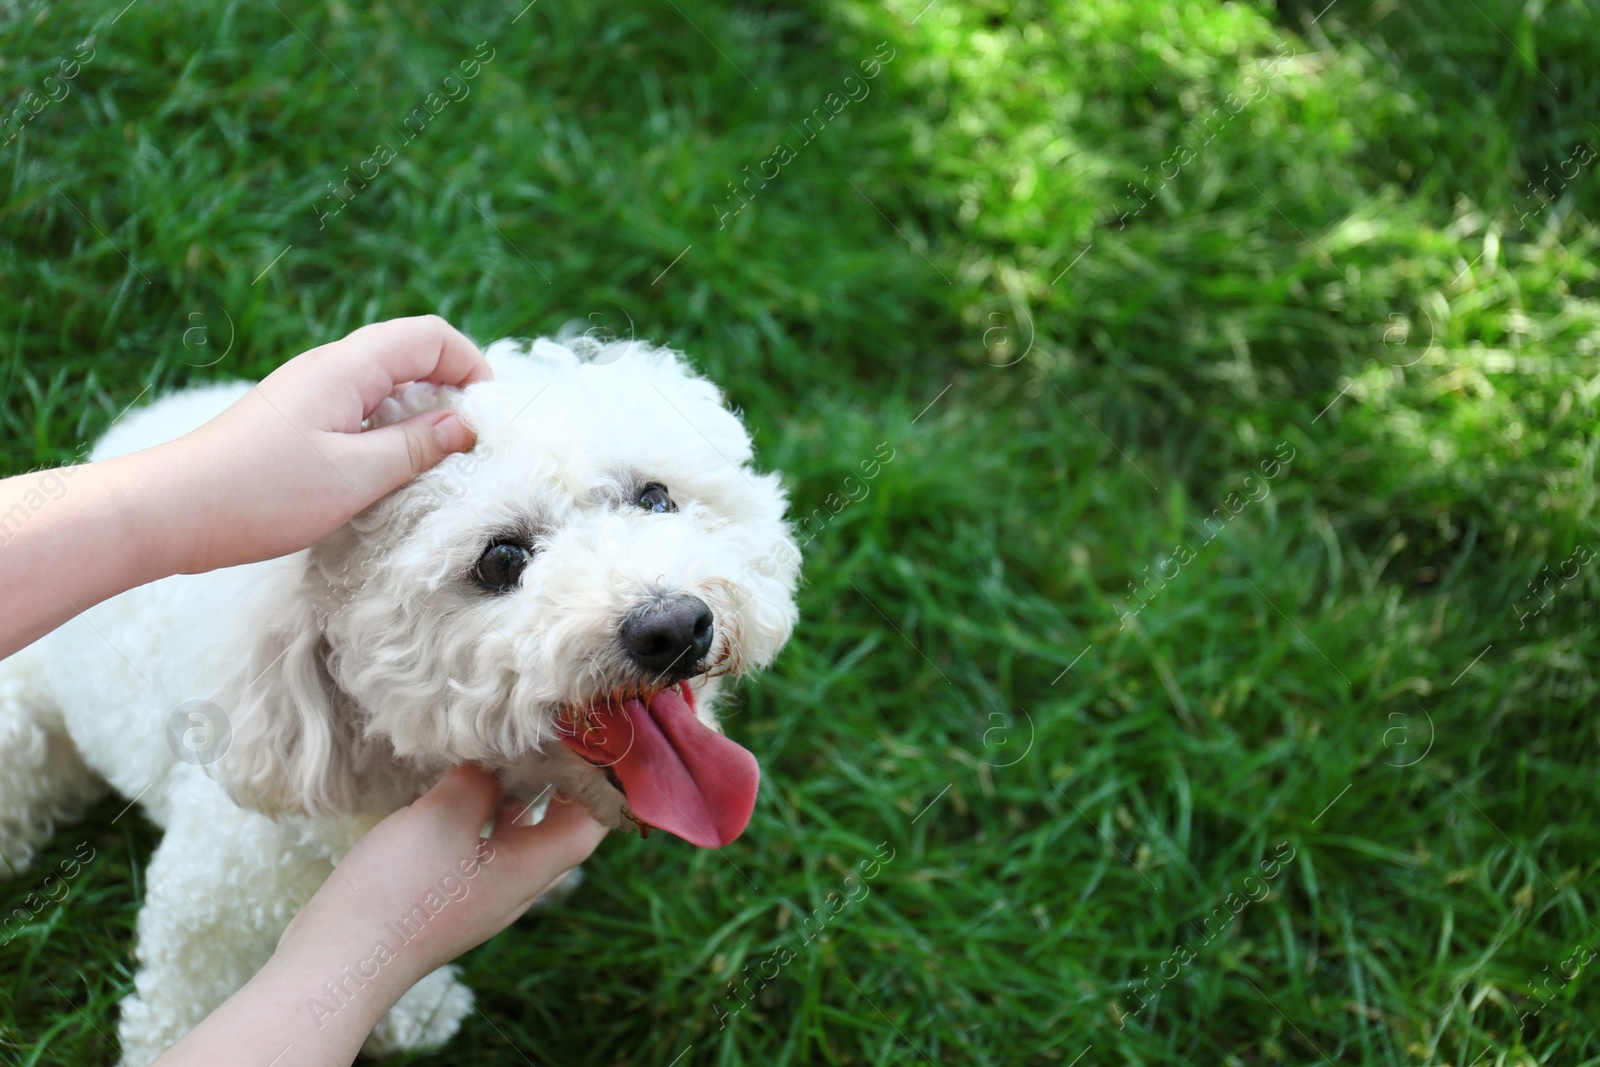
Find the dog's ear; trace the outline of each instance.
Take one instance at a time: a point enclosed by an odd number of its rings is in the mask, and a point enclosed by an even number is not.
[[[248,657],[217,698],[232,729],[228,747],[211,769],[239,805],[269,814],[349,814],[359,810],[357,764],[361,742],[358,729],[329,670],[326,622],[338,603],[312,552],[304,577],[263,614],[265,623]]]
[[[550,379],[575,371],[582,361],[574,346],[593,345],[593,339],[580,335],[570,326],[556,339],[506,339],[494,342],[483,351],[494,373],[495,381],[523,387],[545,385]]]

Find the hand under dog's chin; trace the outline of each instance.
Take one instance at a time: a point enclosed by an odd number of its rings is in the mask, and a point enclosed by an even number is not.
[[[525,801],[536,809],[554,794],[582,804],[595,821],[606,827],[645,831],[645,826],[630,814],[625,793],[611,783],[603,770],[592,765],[556,742],[543,749],[530,752],[518,759],[493,767],[507,795]]]

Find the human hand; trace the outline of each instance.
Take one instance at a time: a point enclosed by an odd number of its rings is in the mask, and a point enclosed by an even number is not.
[[[281,936],[277,957],[290,961],[302,956],[347,962],[372,958],[377,944],[386,944],[393,958],[380,969],[386,990],[396,997],[417,980],[509,926],[540,896],[592,853],[606,833],[579,804],[554,799],[541,823],[531,826],[513,824],[525,803],[500,801],[499,786],[490,774],[466,764],[450,771],[423,797],[387,817],[361,839]],[[412,919],[405,942],[398,945],[395,930],[402,919]],[[496,816],[493,833],[485,840],[479,833],[492,811]]]
[[[481,829],[500,796],[495,779],[475,767],[463,766],[450,771],[427,794],[383,820],[358,842],[283,933],[276,951],[260,972],[156,1061],[163,1067],[254,1062],[253,1053],[268,1046],[296,1050],[292,1062],[316,1065],[350,1064],[373,1026],[401,995],[425,975],[505,928],[571,869],[589,856],[606,832],[577,804],[552,802],[544,820],[533,826],[514,826],[521,804],[501,804],[491,837],[480,838]],[[334,980],[343,991],[338,1011],[317,1012],[312,1006]]]
[[[168,509],[154,551],[165,553],[169,572],[194,572],[258,561],[300,550],[333,532],[356,514],[453,452],[472,447],[472,434],[453,411],[430,411],[385,427],[362,431],[362,423],[398,385],[415,380],[459,387],[493,377],[477,346],[437,315],[376,322],[289,360],[214,420],[185,436],[143,454],[145,475],[129,488],[145,508]],[[182,536],[172,537],[171,515],[188,516]]]

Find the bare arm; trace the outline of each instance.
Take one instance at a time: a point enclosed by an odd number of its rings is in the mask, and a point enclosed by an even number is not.
[[[553,802],[545,819],[535,826],[514,826],[515,807],[500,808],[492,836],[480,840],[480,828],[496,805],[499,790],[488,773],[460,766],[414,804],[391,815],[364,837],[286,930],[272,959],[253,979],[157,1061],[158,1067],[233,1065],[259,1067],[281,1053],[273,1067],[321,1067],[350,1065],[376,1021],[409,987],[432,970],[505,928],[545,891],[588,856],[606,833],[579,805]],[[417,936],[397,946],[390,924],[422,904],[431,892],[447,900]],[[359,970],[363,981],[350,1000],[332,1012],[325,1007],[324,983],[348,973]]]
[[[216,419],[176,441],[121,458],[0,480],[0,657],[7,656],[83,610],[129,588],[176,573],[197,572],[265,559],[304,549],[451,452],[471,446],[471,433],[451,412],[430,412],[380,429],[361,431],[362,421],[402,382],[465,385],[491,376],[477,348],[442,320],[431,316],[374,324],[287,362]],[[556,803],[537,827],[518,826],[506,811],[486,844],[478,836],[499,795],[491,776],[466,766],[452,771],[427,795],[389,817],[359,842],[286,931],[268,965],[157,1062],[168,1064],[350,1064],[378,1018],[418,979],[509,925],[536,897],[592,852],[606,832],[578,806]],[[309,1002],[347,967],[369,967],[386,922],[417,907],[447,876],[451,903],[394,953],[338,1012],[313,1010]]]
[[[116,459],[0,480],[0,657],[11,654],[89,607],[128,589],[176,573],[195,572],[271,558],[307,547],[448,454],[471,446],[471,434],[452,412],[430,412],[381,429],[361,432],[361,423],[399,383],[421,380],[460,386],[491,376],[477,347],[441,319],[431,316],[376,323],[287,362],[216,419],[173,442]]]

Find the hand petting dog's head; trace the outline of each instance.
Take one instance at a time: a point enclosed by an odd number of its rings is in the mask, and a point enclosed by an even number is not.
[[[768,665],[793,630],[799,556],[784,518],[785,497],[776,476],[753,470],[750,438],[715,386],[692,373],[675,353],[634,342],[605,344],[579,339],[490,348],[497,380],[448,394],[420,385],[385,403],[376,422],[445,404],[455,406],[479,437],[475,449],[449,458],[311,550],[304,579],[294,595],[265,613],[259,644],[220,700],[233,720],[233,745],[217,770],[240,803],[298,811],[352,813],[394,802],[455,762],[474,761],[501,771],[511,783],[549,784],[583,801],[603,822],[655,825],[702,846],[722,845],[744,829],[759,777],[754,757],[715,730],[716,679]]]

